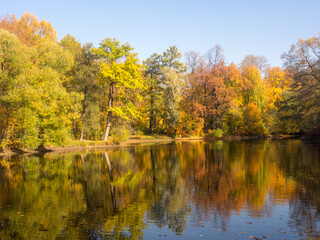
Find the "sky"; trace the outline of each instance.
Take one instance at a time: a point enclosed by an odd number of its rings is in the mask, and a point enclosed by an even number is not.
[[[122,43],[127,42],[132,46],[140,59],[144,60],[155,52],[161,53],[174,44],[183,54],[191,50],[204,54],[210,49],[218,44],[222,46],[226,62],[239,64],[246,55],[264,56],[268,59],[271,66],[283,66],[281,55],[285,52],[289,51],[290,47],[300,39],[305,39],[315,36],[319,36],[320,28],[320,0],[200,0],[154,0],[112,0],[93,0],[89,1],[53,0],[49,1],[31,0],[26,1],[10,0],[0,0],[0,16],[15,14],[19,18],[25,12],[33,13],[38,16],[39,20],[43,19],[51,23],[57,32],[58,39],[61,40],[66,34],[70,34],[83,43],[92,43],[97,47],[103,38],[114,37]]]

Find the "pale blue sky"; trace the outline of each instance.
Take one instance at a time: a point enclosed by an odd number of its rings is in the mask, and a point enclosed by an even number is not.
[[[281,54],[289,50],[291,45],[301,38],[305,39],[313,36],[317,36],[320,31],[320,0],[222,0],[218,1],[212,0],[173,0],[149,1],[145,0],[89,1],[54,0],[50,1],[31,0],[27,1],[9,0],[0,0],[0,15],[11,14],[15,13],[19,18],[26,11],[36,14],[40,20],[44,19],[52,24],[57,32],[59,40],[69,33],[74,36],[83,43],[92,42],[96,47],[103,38],[110,37],[115,37],[122,42],[129,42],[138,54],[140,59],[143,60],[155,52],[161,53],[171,45],[176,45],[182,53],[191,50],[197,51],[203,54],[218,43],[223,47],[227,63],[234,62],[238,65],[246,55],[250,54],[266,56],[272,66],[282,66]]]

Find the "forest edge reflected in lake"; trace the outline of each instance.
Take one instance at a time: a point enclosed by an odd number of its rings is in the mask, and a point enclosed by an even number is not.
[[[296,140],[284,140],[276,141],[267,140],[263,141],[251,141],[177,142],[168,144],[145,146],[135,146],[88,153],[84,152],[23,157],[2,158],[0,169],[1,188],[0,195],[0,237],[4,239],[94,239],[157,239],[161,237],[196,239],[200,237],[209,239],[213,237],[220,239],[247,239],[253,237],[276,239],[283,237],[290,239],[311,239],[320,238],[319,231],[319,163],[320,146]]]

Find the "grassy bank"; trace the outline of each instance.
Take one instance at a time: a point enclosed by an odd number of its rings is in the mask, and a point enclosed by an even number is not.
[[[115,143],[111,136],[108,141],[101,141],[83,140],[85,141],[74,140],[65,145],[61,146],[45,146],[41,148],[35,150],[25,149],[7,149],[1,152],[0,151],[0,156],[5,156],[17,154],[21,155],[40,154],[38,153],[44,154],[50,152],[63,152],[78,151],[94,149],[111,148],[137,145],[144,144],[148,144],[165,143],[177,141],[199,141],[203,140],[210,141],[218,140],[235,141],[243,140],[266,139],[273,139],[294,138],[298,136],[290,135],[264,136],[231,136],[215,137],[208,135],[202,136],[180,137],[172,137],[165,135],[138,135],[140,136],[132,135],[134,136],[129,136],[127,140],[119,143]]]

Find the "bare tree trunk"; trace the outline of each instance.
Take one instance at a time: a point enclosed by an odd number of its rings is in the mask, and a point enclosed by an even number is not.
[[[105,141],[109,140],[108,139],[109,134],[111,126],[111,121],[112,113],[111,109],[113,106],[113,83],[110,83],[109,92],[108,107],[107,124],[104,140]]]
[[[84,129],[82,127],[80,135],[80,141],[83,141],[84,140],[83,135],[84,137]]]

